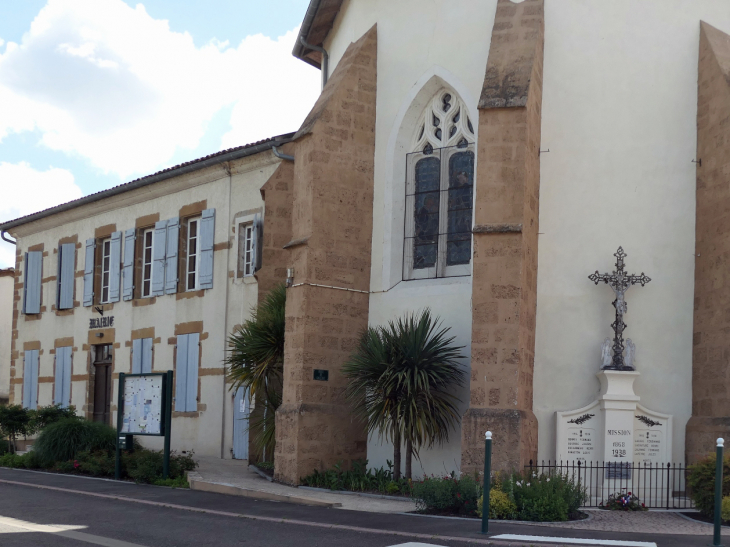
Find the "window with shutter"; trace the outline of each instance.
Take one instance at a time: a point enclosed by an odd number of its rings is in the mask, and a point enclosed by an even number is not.
[[[36,409],[37,405],[38,378],[39,358],[39,350],[26,350],[24,358],[23,387],[23,408]]]
[[[143,339],[137,339],[133,340],[132,355],[132,374],[146,374],[152,372],[152,358],[153,338],[145,338]]]
[[[54,398],[54,404],[67,408],[70,404],[72,368],[72,347],[60,347],[56,348],[56,353],[55,358],[56,364]]]
[[[110,253],[109,276],[109,295],[108,302],[118,302],[120,299],[121,273],[121,257],[122,235],[121,231],[113,232],[110,241]]]
[[[26,314],[36,314],[40,313],[41,301],[42,263],[42,251],[32,251],[25,253],[24,270],[24,295],[23,312]]]
[[[165,259],[167,231],[167,220],[159,221],[155,224],[152,250],[153,260],[151,275],[151,296],[160,296],[164,294],[165,282]]]
[[[187,221],[186,263],[186,290],[190,291],[198,289],[199,281],[200,233],[200,218],[192,218]]]
[[[154,229],[146,229],[142,235],[142,259],[141,276],[142,280],[141,293],[140,292],[142,298],[150,297],[152,294],[152,277],[153,261]]]
[[[179,218],[172,218],[167,221],[167,228],[165,256],[165,294],[173,294],[177,292],[178,276],[178,266],[177,262],[178,258],[179,230]]]
[[[184,335],[178,335],[177,339],[176,362],[176,383],[175,406],[175,411],[186,412],[197,411],[198,368],[199,358],[199,333],[195,333]]]
[[[132,300],[134,289],[134,270],[135,248],[135,236],[136,232],[134,228],[124,231],[124,256],[122,274],[122,297],[124,301]]]
[[[73,308],[75,261],[75,244],[71,243],[60,245],[58,253],[57,301],[56,304],[58,310]]]
[[[84,286],[83,301],[83,305],[87,307],[93,305],[94,289],[94,268],[96,240],[94,238],[86,239],[85,248]]]
[[[239,232],[239,269],[242,277],[248,277],[254,274],[255,262],[254,223],[244,223],[239,225],[238,234]]]
[[[100,303],[108,303],[110,300],[110,281],[111,259],[111,239],[106,239],[101,242],[102,261],[101,262],[101,298]]]

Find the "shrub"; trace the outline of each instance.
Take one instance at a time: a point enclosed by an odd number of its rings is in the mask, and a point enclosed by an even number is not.
[[[721,517],[724,522],[730,520],[730,495],[722,498],[721,513]]]
[[[132,452],[123,454],[123,466],[128,477],[139,483],[144,483],[153,484],[158,480],[162,480],[164,457],[162,451],[154,451],[146,449],[140,449]],[[184,477],[184,472],[194,470],[197,465],[193,458],[193,453],[182,455],[177,455],[173,453],[170,457],[169,479],[176,479]]]
[[[716,457],[714,454],[689,467],[690,472],[687,480],[695,506],[705,517],[712,518],[714,510],[714,497]],[[730,457],[726,457],[723,463],[723,478],[722,493],[723,497],[730,495]]]
[[[189,483],[185,477],[182,476],[177,478],[157,479],[152,483],[157,486],[162,486],[174,488],[189,488]]]
[[[531,521],[566,521],[571,514],[577,513],[585,498],[585,489],[573,481],[569,476],[558,473],[540,474],[533,472],[515,473],[503,481],[502,488],[514,502],[517,508],[516,519]]]
[[[9,452],[10,452],[10,444],[8,441],[0,439],[0,456],[1,456]]]
[[[343,471],[340,463],[336,464],[333,469],[320,472],[316,470],[311,474],[300,479],[303,486],[326,488],[333,490],[345,490],[367,492],[377,492],[385,494],[392,494],[401,493],[406,495],[410,493],[410,482],[406,479],[395,480],[392,471],[392,463],[388,461],[388,469],[381,468],[373,469],[367,469],[368,460],[357,460],[352,462],[352,470]]]
[[[76,459],[70,462],[73,468],[73,471],[99,477],[114,477],[115,473],[116,453],[109,450],[97,450],[93,451],[86,451],[78,453]]]
[[[17,438],[31,433],[31,416],[28,409],[23,408],[21,405],[0,405],[0,436],[5,437],[9,440],[10,446],[10,451],[14,453],[16,450],[16,446],[15,442]]]
[[[638,497],[631,492],[623,493],[618,492],[610,495],[605,502],[601,502],[600,506],[609,510],[634,511],[642,511],[647,510],[644,503],[641,502]]]
[[[28,434],[33,434],[42,430],[49,425],[65,419],[78,419],[76,415],[74,406],[63,408],[59,405],[52,405],[50,406],[36,408],[38,409],[28,411],[30,420]]]
[[[477,510],[478,500],[481,494],[481,485],[472,477],[466,474],[457,479],[453,473],[451,476],[427,478],[421,481],[413,483],[412,497],[419,511],[427,511],[444,512],[460,514],[476,514]]]
[[[42,430],[34,445],[34,451],[45,465],[50,466],[57,462],[75,459],[80,452],[91,452],[99,450],[115,451],[116,445],[116,433],[113,428],[105,424],[74,418],[65,418],[59,421],[52,423]]]
[[[490,490],[489,500],[490,504],[489,509],[489,519],[513,519],[517,511],[516,506],[506,493],[496,488],[492,487]],[[481,496],[478,501],[477,515],[481,518],[483,513],[483,496]]]

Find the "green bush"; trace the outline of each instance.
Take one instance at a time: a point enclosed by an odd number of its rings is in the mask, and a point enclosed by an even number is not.
[[[78,454],[82,452],[93,452],[99,450],[114,451],[116,447],[116,433],[114,429],[106,424],[75,418],[64,418],[45,427],[34,444],[34,451],[46,466],[51,466],[57,462],[76,459]]]
[[[59,405],[49,405],[51,406],[39,407],[34,410],[28,410],[30,421],[29,431],[28,434],[34,434],[42,430],[47,426],[62,420],[73,418],[77,419],[74,405],[64,408]]]
[[[162,486],[174,488],[189,488],[189,484],[187,479],[183,476],[176,478],[161,479],[157,479],[152,483],[157,486]]]
[[[726,521],[730,520],[730,495],[722,498],[721,513],[722,521]]]
[[[0,467],[4,467],[26,469],[38,469],[43,467],[36,454],[32,450],[22,455],[14,454],[9,452],[0,457]]]
[[[549,521],[563,521],[568,520],[569,516],[578,512],[579,508],[585,500],[585,489],[573,481],[569,476],[558,473],[537,474],[536,472],[515,473],[503,481],[502,488],[509,497],[515,503],[517,510],[516,518],[520,520],[544,522]]]
[[[426,478],[422,481],[413,482],[412,495],[418,511],[445,512],[459,514],[473,515],[477,513],[478,500],[481,495],[481,485],[472,477],[466,474],[457,479],[453,473],[451,476]]]
[[[28,435],[32,433],[31,416],[29,410],[24,408],[20,405],[0,405],[0,437],[7,438],[10,444],[10,451],[14,453],[16,450],[16,441],[18,437]]]
[[[0,438],[0,456],[1,456],[9,452],[10,452],[10,445],[9,441],[4,440]]]
[[[714,510],[714,497],[716,457],[714,454],[689,467],[689,475],[687,480],[695,506],[705,517],[712,518]],[[730,456],[724,459],[723,466],[723,478],[722,493],[723,497],[730,495]]]
[[[490,501],[489,512],[489,518],[502,520],[513,519],[517,511],[516,506],[506,493],[493,486],[490,490],[489,503]],[[481,518],[483,513],[483,496],[481,496],[478,501],[477,515]]]
[[[366,492],[378,492],[384,494],[410,494],[410,482],[406,479],[393,480],[392,463],[388,461],[388,468],[367,469],[368,460],[357,460],[352,462],[352,470],[343,471],[340,463],[336,464],[333,469],[321,472],[316,470],[311,474],[300,479],[303,486],[324,488],[335,490],[344,490]]]
[[[143,449],[123,454],[123,465],[126,475],[130,478],[139,483],[144,483],[153,484],[158,480],[162,480],[164,457],[162,451],[155,451]],[[172,453],[170,459],[169,479],[176,479],[184,477],[184,472],[194,470],[197,465],[193,458],[193,453],[182,455],[177,455]]]

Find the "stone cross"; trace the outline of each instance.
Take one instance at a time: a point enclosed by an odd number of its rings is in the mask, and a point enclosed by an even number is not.
[[[588,278],[597,285],[602,281],[613,289],[616,298],[612,303],[616,311],[615,321],[611,325],[615,333],[612,346],[612,360],[610,365],[602,368],[617,370],[634,370],[633,355],[633,349],[629,364],[624,361],[624,347],[623,332],[627,326],[622,319],[627,311],[627,305],[624,297],[626,290],[631,286],[639,283],[643,286],[652,280],[643,273],[627,275],[624,269],[624,259],[627,255],[620,246],[615,254],[616,259],[616,270],[609,274],[601,274],[597,271]]]

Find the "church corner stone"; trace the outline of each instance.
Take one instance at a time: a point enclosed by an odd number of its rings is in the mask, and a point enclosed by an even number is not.
[[[712,451],[717,437],[730,437],[730,383],[726,374],[730,345],[726,333],[730,325],[730,285],[716,282],[726,275],[730,250],[730,240],[727,236],[727,211],[730,206],[730,196],[727,192],[727,174],[730,170],[730,126],[727,122],[730,117],[730,36],[706,23],[701,21],[698,72],[697,136],[697,158],[701,158],[702,164],[696,168],[696,223],[694,323],[692,367],[692,416],[686,426],[686,456],[689,463],[695,462]]]
[[[490,429],[493,434],[493,469],[498,470],[515,470],[537,458],[537,420],[532,410],[537,282],[537,245],[540,172],[539,157],[541,124],[543,39],[544,33],[543,0],[527,0],[519,4],[504,0],[499,0],[483,87],[479,103],[478,162],[475,189],[475,225],[522,225],[519,232],[474,231],[472,304],[473,308],[471,363],[470,406],[462,420],[462,473],[482,470],[484,454],[484,433]]]
[[[358,334],[367,327],[369,307],[369,291],[373,211],[377,33],[375,26],[357,41],[351,44],[333,72],[320,97],[295,137],[292,147],[294,157],[291,193],[291,245],[283,244],[287,268],[294,268],[294,284],[287,292],[283,401],[276,415],[275,479],[294,485],[314,471],[330,468],[340,461],[346,469],[355,460],[367,458],[367,438],[364,424],[355,419],[343,393],[347,383],[339,370],[356,343]],[[313,285],[334,286],[352,290],[335,290]]]

